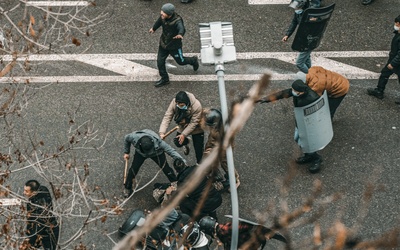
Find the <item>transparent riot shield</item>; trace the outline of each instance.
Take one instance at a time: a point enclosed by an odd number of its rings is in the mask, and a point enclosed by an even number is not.
[[[323,8],[309,8],[304,11],[303,15],[294,39],[292,45],[292,49],[296,51],[302,52],[306,51],[313,50],[319,46],[335,6],[335,3]]]
[[[326,91],[324,93],[319,99],[312,103],[306,106],[302,107],[295,107],[294,109],[298,132],[299,138],[298,143],[304,153],[312,153],[322,149],[332,140],[333,136],[333,132],[329,106],[328,99]]]

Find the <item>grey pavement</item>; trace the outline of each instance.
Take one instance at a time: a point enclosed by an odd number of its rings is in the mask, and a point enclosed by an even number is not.
[[[400,87],[396,80],[390,80],[383,101],[366,95],[366,88],[375,86],[377,81],[373,80],[351,80],[350,91],[339,108],[333,121],[334,137],[331,143],[319,153],[323,156],[322,172],[311,175],[305,167],[294,165],[294,159],[301,154],[293,139],[294,121],[292,100],[281,100],[275,103],[257,105],[247,124],[237,137],[234,151],[235,165],[241,177],[241,185],[238,190],[239,200],[239,212],[241,217],[254,220],[272,204],[279,212],[282,181],[291,166],[297,170],[293,178],[287,204],[290,209],[298,207],[310,194],[314,181],[321,180],[323,184],[323,197],[339,192],[343,197],[327,206],[320,223],[325,230],[339,218],[347,227],[354,227],[362,219],[358,234],[361,238],[373,238],[399,224],[400,134],[400,107],[393,102],[400,97]],[[178,91],[185,90],[193,93],[202,103],[204,107],[220,107],[217,80],[208,82],[174,82],[162,88],[154,88],[153,82],[61,83],[48,86],[38,91],[29,104],[25,119],[28,127],[47,141],[57,141],[64,137],[68,122],[67,112],[79,107],[77,122],[91,120],[103,135],[108,134],[108,140],[103,151],[83,154],[91,163],[90,183],[96,183],[111,200],[122,194],[123,152],[123,139],[126,134],[136,130],[147,128],[157,131],[168,104]],[[233,23],[235,44],[238,52],[275,52],[290,51],[291,38],[287,44],[280,42],[292,18],[292,10],[285,5],[249,6],[245,0],[198,0],[186,5],[174,0],[177,11],[184,19],[187,32],[184,39],[184,52],[199,53],[200,45],[197,23],[215,21],[229,21]],[[321,45],[316,51],[388,51],[392,35],[393,20],[398,14],[398,0],[376,0],[371,6],[362,6],[359,0],[336,0],[336,8]],[[115,1],[112,18],[98,27],[101,31],[95,34],[95,44],[88,53],[156,53],[160,31],[150,36],[148,31],[157,17],[161,6],[165,1],[156,0],[144,1]],[[95,249],[111,249],[115,244],[104,234],[116,231],[134,208],[156,209],[157,204],[151,196],[152,190],[151,184],[131,198],[120,216],[110,216],[104,224],[88,225],[91,230],[82,240],[87,245],[95,244]],[[385,64],[387,58],[351,58],[347,63],[376,72]],[[227,81],[226,86],[229,100],[246,93],[254,81]],[[311,240],[312,226],[291,228],[292,239],[299,247]],[[374,194],[366,218],[361,217],[363,196],[366,184],[374,181],[377,190]],[[255,60],[259,73],[271,66],[276,71],[296,73],[297,69],[293,64],[268,62],[263,70],[263,62]],[[141,184],[150,180],[159,168],[149,159],[140,169]],[[224,221],[223,214],[231,214],[230,195],[225,193],[223,205],[218,211],[218,216]],[[268,92],[290,87],[291,81],[273,81]],[[253,70],[250,66],[243,66],[240,61],[235,64],[224,66],[228,69],[235,68],[241,74]],[[170,70],[180,74],[195,74],[189,66]],[[76,74],[82,75],[82,67],[70,67],[71,78]],[[271,242],[266,249],[284,249],[283,244]],[[87,74],[108,74],[88,67]],[[156,178],[156,182],[167,182],[162,174]],[[106,0],[98,1],[97,9],[105,5]],[[200,65],[199,74],[210,69]],[[194,164],[194,157],[192,152],[187,159]],[[111,234],[111,239],[117,240],[116,234]],[[333,1],[323,0],[325,5]],[[172,143],[172,135],[166,141]],[[272,217],[267,222],[272,223]]]

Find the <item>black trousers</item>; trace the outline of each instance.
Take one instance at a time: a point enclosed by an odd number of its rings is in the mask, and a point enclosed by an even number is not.
[[[30,244],[36,248],[40,248],[41,246],[46,250],[56,250],[57,248],[58,241],[59,237],[59,227],[58,225],[52,228],[44,228],[32,236],[29,240]],[[40,236],[41,240],[38,239],[38,236]]]
[[[158,65],[159,74],[163,80],[169,80],[169,77],[167,72],[165,63],[168,56],[171,55],[174,59],[179,65],[186,65],[188,64],[193,65],[196,61],[194,57],[184,57],[183,55],[182,48],[177,49],[173,50],[169,50],[165,49],[160,46],[159,45],[157,60],[157,67]]]
[[[380,77],[379,78],[377,87],[380,91],[384,91],[385,89],[386,83],[387,85],[390,76],[394,74],[397,74],[399,82],[400,84],[400,69],[398,69],[394,71],[387,68],[387,63],[384,68],[381,71]]]
[[[133,180],[136,176],[140,168],[144,162],[147,158],[142,156],[138,153],[135,153],[134,156],[131,166],[128,172],[128,175],[126,180],[125,187],[127,189],[132,189]],[[166,176],[170,182],[174,182],[178,180],[174,172],[167,162],[165,153],[163,153],[159,155],[151,158],[154,162],[156,162]]]
[[[332,98],[328,97],[328,101],[329,105],[331,118],[333,118],[336,111],[342,101],[346,95],[336,98]]]
[[[202,133],[196,134],[192,134],[193,145],[194,147],[196,158],[196,162],[199,163],[201,162],[203,156],[204,148],[204,132]],[[188,144],[189,142],[189,141],[186,137],[184,141],[181,145],[180,143],[175,140],[174,139],[174,143],[177,147],[181,147]],[[177,132],[177,136],[181,134],[182,133]]]

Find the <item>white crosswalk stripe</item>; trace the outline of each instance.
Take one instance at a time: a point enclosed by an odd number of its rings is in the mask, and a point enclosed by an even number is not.
[[[25,81],[42,83],[55,82],[128,82],[156,81],[159,77],[157,68],[143,65],[133,61],[154,61],[155,65],[157,55],[154,53],[138,53],[136,54],[80,54],[50,55],[31,55],[28,57],[29,61],[53,61],[53,63],[67,61],[75,61],[90,65],[119,74],[114,76],[104,75],[83,76],[75,75],[72,78],[70,75],[60,76],[27,76],[21,77],[15,76],[11,78],[6,77],[0,78],[0,82]],[[341,74],[350,79],[378,79],[379,73],[374,72],[334,60],[336,58],[372,58],[387,57],[389,51],[316,51],[312,53],[312,61],[313,65],[318,65]],[[253,59],[273,59],[282,61],[294,65],[298,52],[243,52],[237,54],[238,63]],[[243,81],[247,80],[251,81],[259,79],[261,73],[270,72],[272,75],[272,80],[289,80],[293,79],[295,72],[287,74],[282,74],[278,72],[274,72],[265,67],[265,72],[260,72],[260,74],[249,74],[245,72],[242,74],[226,74],[225,79],[231,81]],[[171,81],[212,81],[216,79],[215,74],[198,74],[177,75],[170,74]],[[11,61],[11,56],[4,56],[3,61]],[[26,57],[20,57],[18,61],[25,61]],[[199,55],[192,53],[187,53],[188,56]],[[225,68],[229,68],[228,64]]]
[[[27,5],[36,6],[87,6],[91,4],[89,1],[27,1],[26,3]]]

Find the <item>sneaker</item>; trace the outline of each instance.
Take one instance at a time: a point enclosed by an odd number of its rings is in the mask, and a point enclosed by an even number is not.
[[[195,61],[192,66],[193,66],[193,70],[196,71],[198,70],[199,66],[199,64],[197,56],[194,56]]]
[[[188,155],[190,153],[190,149],[188,145],[184,145],[183,147],[185,148],[183,150],[185,155]]]
[[[367,91],[368,95],[374,96],[379,99],[383,99],[384,98],[383,93],[384,95],[383,91],[382,91],[377,88],[368,88]]]
[[[154,84],[155,87],[159,87],[164,86],[170,83],[168,79],[161,79]]]
[[[236,179],[236,187],[237,189],[240,185],[240,180],[238,179]]]

